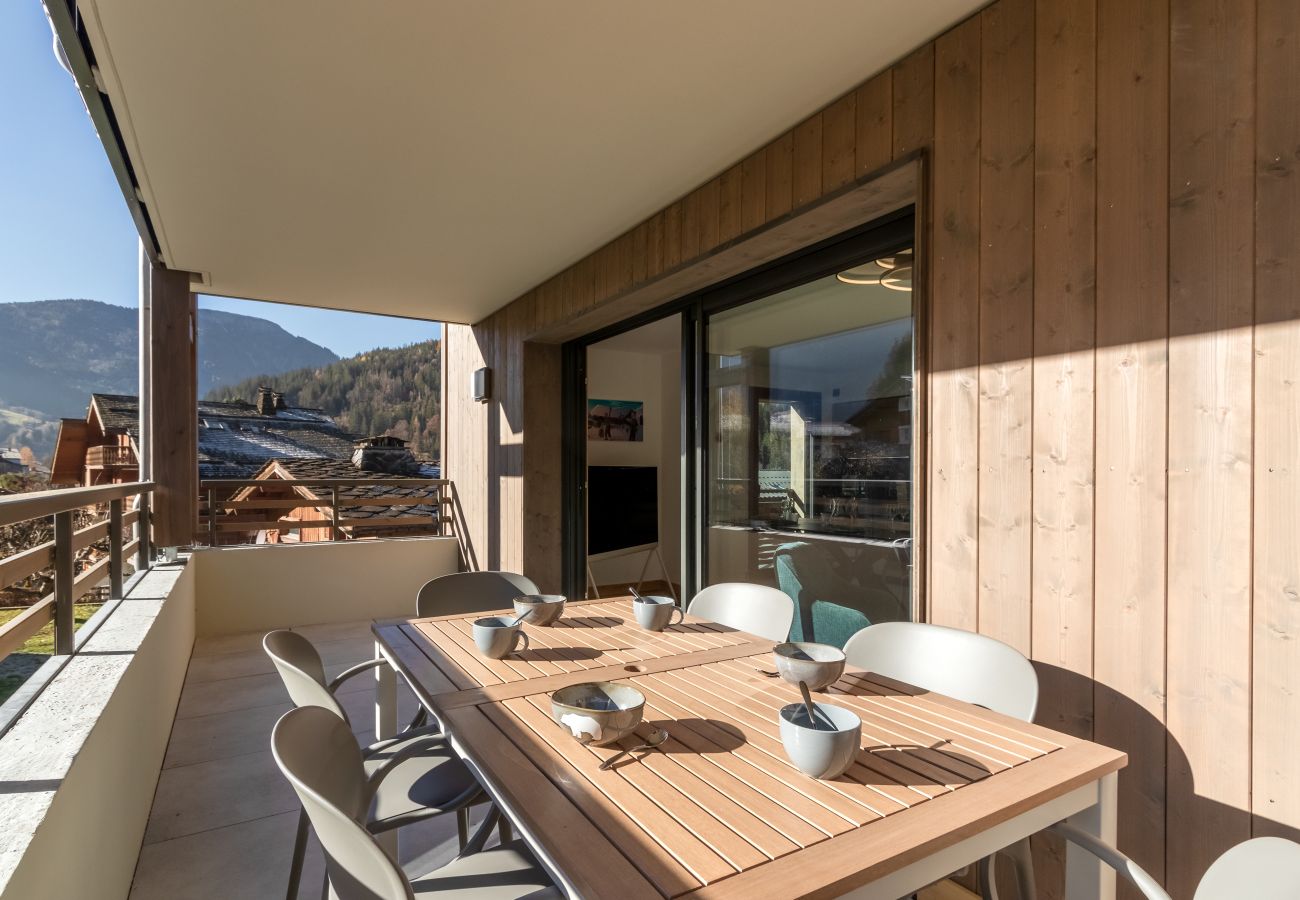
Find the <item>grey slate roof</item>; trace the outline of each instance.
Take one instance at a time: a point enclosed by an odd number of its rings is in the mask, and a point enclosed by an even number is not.
[[[252,477],[269,459],[350,459],[356,437],[342,430],[323,410],[297,407],[284,408],[271,415],[261,415],[251,403],[204,401],[198,403],[198,452],[199,474],[202,479]],[[137,397],[128,395],[92,394],[92,401],[106,430],[128,434],[138,440],[139,403]]]

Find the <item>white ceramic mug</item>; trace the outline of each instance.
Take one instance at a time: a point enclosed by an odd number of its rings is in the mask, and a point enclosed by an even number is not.
[[[642,628],[656,632],[661,631],[670,624],[680,624],[684,617],[684,613],[672,598],[660,596],[641,596],[633,599],[633,606],[637,622]],[[675,613],[678,617],[675,623],[671,620]]]
[[[473,622],[472,630],[475,643],[481,653],[489,659],[501,659],[513,652],[529,648],[529,637],[512,618],[501,616],[479,618]]]

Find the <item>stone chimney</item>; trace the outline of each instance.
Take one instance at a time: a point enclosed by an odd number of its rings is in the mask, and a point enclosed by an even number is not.
[[[266,386],[259,386],[256,397],[256,408],[259,415],[267,416],[271,416],[275,415],[276,407],[275,403],[276,393]]]
[[[351,462],[360,470],[367,472],[379,472],[398,475],[419,475],[419,464],[404,440],[392,436],[384,435],[364,439],[356,443]]]

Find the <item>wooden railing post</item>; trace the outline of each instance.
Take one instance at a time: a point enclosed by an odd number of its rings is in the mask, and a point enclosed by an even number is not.
[[[123,546],[123,501],[119,498],[109,501],[109,541],[110,599],[120,599],[123,595],[123,583],[124,579],[122,550]]]
[[[210,486],[206,491],[207,505],[208,527],[208,538],[209,546],[216,547],[216,510],[214,504],[214,495],[213,490]]]
[[[341,540],[341,531],[339,525],[339,492],[337,486],[331,488],[331,540],[336,542]]]
[[[74,557],[73,542],[73,512],[69,510],[54,514],[55,547],[54,552],[54,626],[55,654],[66,655],[73,653],[75,643],[75,620],[73,602]]]

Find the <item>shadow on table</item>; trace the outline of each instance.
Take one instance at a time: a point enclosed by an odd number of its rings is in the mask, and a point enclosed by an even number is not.
[[[648,719],[639,727],[635,742],[629,741],[628,746],[637,746],[653,729],[661,728],[669,731],[670,739],[658,748],[658,752],[700,754],[732,752],[746,743],[745,734],[733,724],[718,720],[686,717],[677,719],[664,718]]]
[[[975,758],[955,750],[948,744],[941,742],[929,746],[917,744],[896,744],[865,747],[858,755],[857,762],[866,766],[869,771],[854,770],[865,784],[901,784],[911,786],[933,785],[938,786],[959,784],[977,780],[991,773],[985,764]]]
[[[566,616],[556,622],[554,626],[596,628],[608,628],[617,627],[624,624],[624,620],[616,616]]]
[[[530,662],[579,661],[599,658],[602,654],[601,650],[588,647],[571,647],[543,648],[539,647],[516,652],[510,658],[516,660]]]

